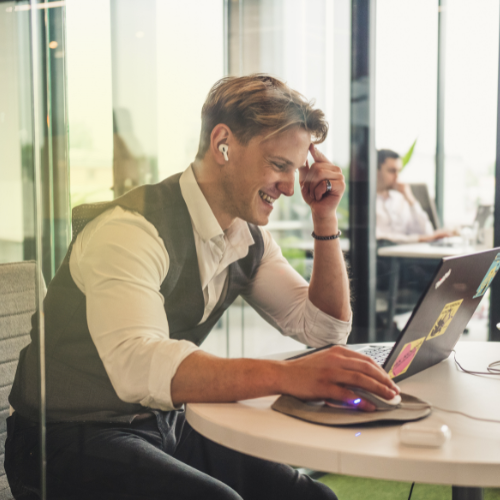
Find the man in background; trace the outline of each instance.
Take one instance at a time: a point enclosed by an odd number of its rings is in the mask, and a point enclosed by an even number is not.
[[[441,229],[435,231],[427,213],[416,199],[409,185],[399,182],[398,178],[403,166],[402,160],[399,154],[389,149],[381,149],[377,153],[376,237],[378,248],[389,245],[405,243],[431,242],[453,235],[452,231]],[[412,310],[433,275],[439,261],[435,259],[428,259],[408,258],[403,260],[399,273],[398,297],[403,304],[403,311]],[[377,290],[386,291],[389,287],[390,277],[393,269],[389,260],[383,257],[377,259]],[[387,325],[381,324],[383,330],[387,330]]]
[[[399,174],[403,167],[402,160],[399,154],[389,149],[382,149],[377,152],[377,169],[376,228],[376,240],[385,240],[396,243],[430,242],[452,235],[449,230],[434,230],[428,216],[414,196],[410,186],[398,181]]]

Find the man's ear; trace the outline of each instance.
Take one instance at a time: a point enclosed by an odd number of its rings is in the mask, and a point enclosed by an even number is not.
[[[217,124],[213,129],[211,135],[210,148],[212,155],[216,162],[216,163],[223,167],[229,159],[229,152],[228,150],[233,139],[231,131],[225,124]],[[227,147],[222,148],[223,144]]]

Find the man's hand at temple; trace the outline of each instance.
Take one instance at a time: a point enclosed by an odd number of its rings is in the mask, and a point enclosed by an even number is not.
[[[306,161],[306,165],[299,168],[299,180],[303,197],[305,201],[311,208],[314,225],[316,234],[320,235],[319,230],[323,227],[329,231],[332,226],[337,224],[337,217],[336,210],[345,191],[345,180],[341,169],[337,166],[333,165],[315,145],[311,143],[309,150],[315,162],[310,167]],[[329,191],[327,180],[330,181],[331,188]]]
[[[311,166],[307,165],[299,168],[299,179],[302,195],[305,201],[311,208],[315,236],[330,236],[337,235],[339,231],[337,213],[337,209],[345,189],[345,181],[341,169],[330,162],[312,143],[309,149],[314,160]],[[339,238],[330,240],[315,240],[313,268],[309,289],[309,298],[314,305],[327,314],[344,321],[349,321],[351,317],[349,282]],[[327,179],[332,186],[328,191]]]

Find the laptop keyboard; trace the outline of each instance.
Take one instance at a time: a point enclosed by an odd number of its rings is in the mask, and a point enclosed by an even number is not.
[[[392,350],[393,346],[370,346],[363,350],[358,351],[372,358],[378,365],[383,365]]]

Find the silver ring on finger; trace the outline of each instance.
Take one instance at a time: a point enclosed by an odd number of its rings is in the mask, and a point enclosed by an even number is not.
[[[326,179],[326,192],[330,192],[332,189],[332,185],[329,179]]]

